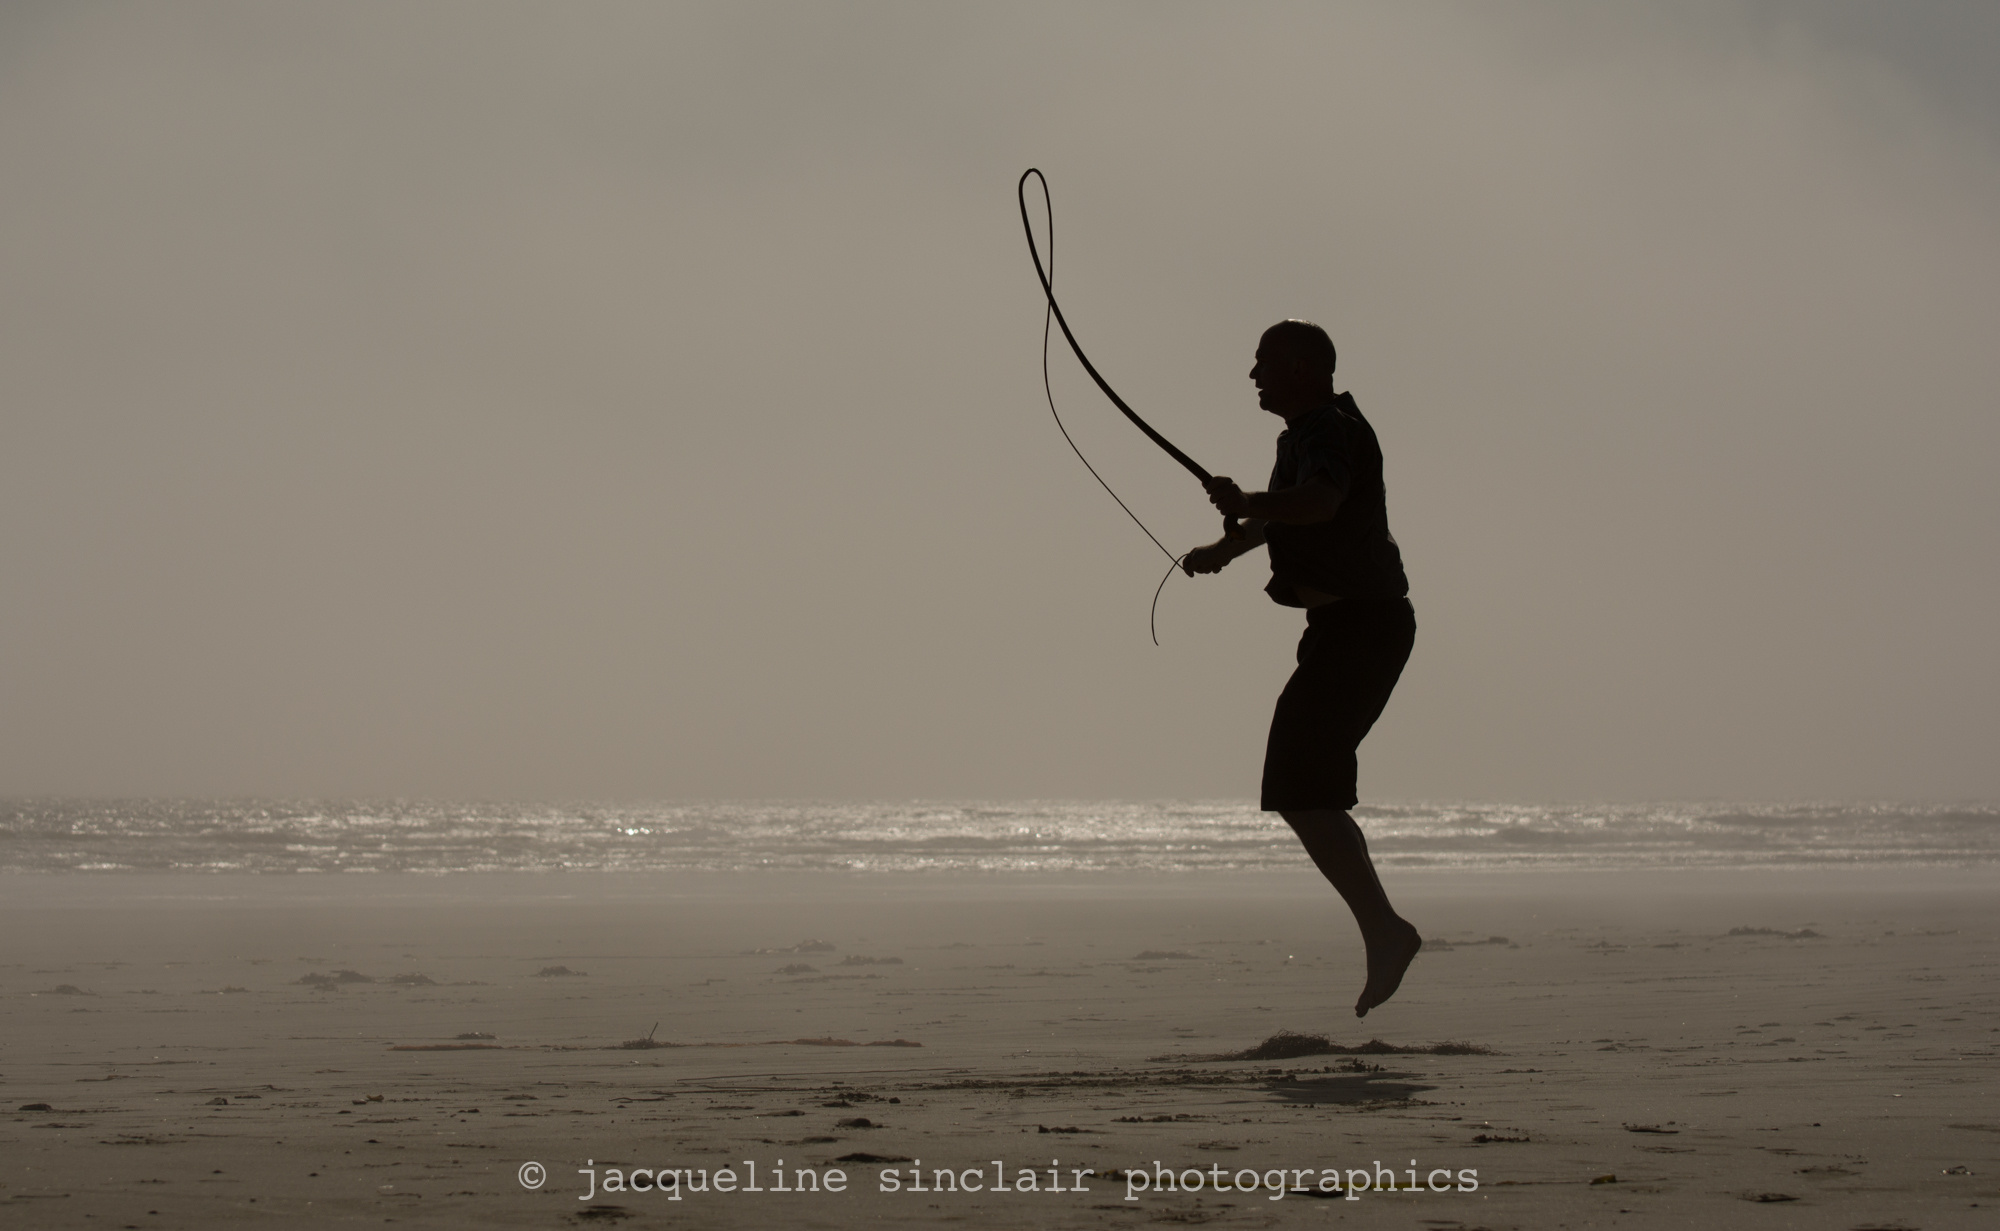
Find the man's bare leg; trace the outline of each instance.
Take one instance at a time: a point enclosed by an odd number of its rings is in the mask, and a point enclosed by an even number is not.
[[[1300,838],[1312,860],[1349,906],[1362,932],[1367,953],[1367,982],[1355,1006],[1357,1018],[1390,998],[1398,988],[1407,969],[1423,944],[1417,930],[1394,911],[1373,867],[1363,833],[1347,812],[1335,808],[1280,813]]]

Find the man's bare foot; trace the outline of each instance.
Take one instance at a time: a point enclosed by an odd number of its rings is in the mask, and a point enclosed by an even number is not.
[[[1375,933],[1364,935],[1367,954],[1368,977],[1366,985],[1355,1006],[1356,1017],[1365,1017],[1368,1011],[1391,998],[1398,989],[1406,971],[1422,946],[1422,940],[1416,929],[1406,921],[1398,918]]]

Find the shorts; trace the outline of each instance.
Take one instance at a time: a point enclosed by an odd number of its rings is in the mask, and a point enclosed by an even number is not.
[[[1264,811],[1345,810],[1357,804],[1357,748],[1384,709],[1411,652],[1416,628],[1413,608],[1407,598],[1388,599],[1348,599],[1310,608],[1297,653],[1298,665],[1277,701],[1269,736],[1261,790],[1261,806]]]

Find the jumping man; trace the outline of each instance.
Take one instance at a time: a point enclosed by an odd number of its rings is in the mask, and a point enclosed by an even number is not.
[[[1260,806],[1280,813],[1353,912],[1362,932],[1367,952],[1367,982],[1354,1007],[1358,1017],[1392,997],[1423,942],[1416,929],[1394,911],[1374,870],[1364,836],[1347,810],[1357,803],[1357,747],[1382,712],[1412,649],[1416,625],[1400,551],[1387,526],[1382,455],[1374,433],[1350,395],[1333,392],[1336,348],[1321,326],[1289,319],[1264,331],[1250,373],[1262,408],[1285,419],[1268,491],[1245,492],[1230,478],[1215,476],[1206,489],[1220,512],[1243,519],[1244,538],[1222,540],[1190,551],[1183,564],[1188,574],[1215,573],[1259,545],[1268,546],[1272,575],[1265,592],[1280,605],[1306,609],[1306,626],[1297,651],[1298,666],[1278,699],[1267,743]]]

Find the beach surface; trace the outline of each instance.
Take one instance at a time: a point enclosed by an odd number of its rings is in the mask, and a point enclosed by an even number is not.
[[[183,1228],[258,1224],[546,1227],[574,1225],[1117,1227],[1179,1222],[1250,1226],[1947,1228],[1995,1225],[2000,1180],[2000,874],[1905,868],[1817,872],[1396,872],[1390,891],[1429,940],[1397,998],[1359,1022],[1351,1015],[1363,958],[1351,921],[1325,884],[1304,873],[1029,876],[732,873],[380,875],[17,875],[0,877],[0,1216],[6,1226]],[[1236,1058],[1284,1032],[1325,1036],[1340,1052]]]

